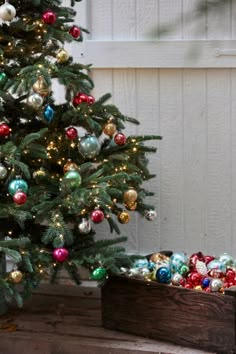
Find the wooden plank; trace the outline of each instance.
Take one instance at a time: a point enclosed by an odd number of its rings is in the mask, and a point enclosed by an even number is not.
[[[116,40],[112,41],[94,40],[88,40],[74,52],[74,56],[75,60],[85,64],[93,64],[93,68],[219,68],[223,67],[228,68],[236,68],[236,62],[235,57],[236,55],[236,40],[187,40],[183,41],[179,40],[143,41],[123,40],[125,41]]]
[[[136,6],[135,0],[114,0],[113,2],[112,0],[113,6],[112,14],[113,26],[113,39],[116,40],[132,40],[136,39]]]
[[[200,16],[198,9],[199,4],[199,0],[183,0],[183,37],[185,40],[188,39],[206,39],[207,23],[206,12],[204,13]]]
[[[231,73],[231,83],[230,81],[231,89],[231,135],[232,133],[231,142],[231,149],[229,153],[231,154],[231,162],[232,166],[231,177],[231,186],[232,190],[231,197],[231,209],[232,213],[231,228],[231,250],[230,254],[236,255],[236,217],[235,219],[236,211],[236,138],[235,140],[236,132],[236,122],[235,118],[236,114],[236,101],[234,98],[236,94],[236,70],[232,68]]]
[[[207,10],[207,39],[223,39],[227,40],[231,38],[232,21],[231,14],[231,1],[219,2],[217,7],[213,5],[215,4],[209,1],[208,3]],[[219,25],[220,22],[220,27]]]
[[[148,40],[156,30],[158,26],[159,14],[159,1],[153,0],[136,0],[136,39],[141,40],[139,39],[144,39]]]
[[[159,18],[158,25],[160,32],[159,38],[162,39],[182,39],[183,37],[183,7],[182,0],[159,0]]]

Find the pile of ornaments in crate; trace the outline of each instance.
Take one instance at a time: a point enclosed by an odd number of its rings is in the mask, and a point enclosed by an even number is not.
[[[165,252],[158,252],[150,255],[145,258],[136,259],[131,269],[121,268],[122,274],[128,277],[172,285],[200,291],[211,292],[217,292],[224,293],[224,289],[231,287],[236,285],[236,260],[230,255],[225,253],[217,257],[203,254],[202,252],[195,253],[188,257],[183,252],[174,253],[169,251]]]

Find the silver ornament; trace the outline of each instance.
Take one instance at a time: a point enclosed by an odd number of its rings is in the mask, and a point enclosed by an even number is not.
[[[13,20],[13,19],[16,15],[16,11],[15,7],[10,4],[9,4],[8,0],[5,0],[5,5],[4,3],[1,7],[0,5],[0,19],[4,21],[9,21]]]
[[[43,103],[43,99],[39,94],[35,93],[34,93],[28,97],[27,103],[34,108],[37,109],[41,107]]]
[[[222,288],[223,284],[224,283],[220,280],[222,279],[216,278],[215,278],[211,280],[209,285],[212,292],[216,292],[220,290]]]
[[[78,226],[79,231],[83,234],[88,234],[91,230],[91,225],[87,219],[83,218],[81,223]]]
[[[80,152],[83,156],[85,158],[93,158],[97,156],[99,154],[101,147],[100,143],[96,136],[91,135],[87,134],[89,135],[86,135],[81,139],[78,147]]]
[[[228,268],[232,268],[234,265],[234,261],[233,257],[226,253],[225,253],[220,256],[219,257],[219,261],[223,263],[223,265],[227,267]]]
[[[0,180],[4,179],[7,175],[7,170],[4,165],[0,164]]]
[[[150,221],[154,221],[156,218],[157,214],[155,210],[148,210],[150,211],[146,211],[145,214],[145,218]]]
[[[173,274],[171,278],[171,283],[174,285],[179,286],[181,281],[183,278],[183,277],[179,272],[178,274],[177,272]]]

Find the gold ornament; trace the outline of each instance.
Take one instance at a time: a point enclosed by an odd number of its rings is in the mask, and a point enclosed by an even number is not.
[[[130,220],[130,216],[128,212],[124,211],[122,211],[122,212],[118,214],[118,221],[122,224],[127,224]]]
[[[11,280],[16,284],[20,283],[22,281],[23,275],[21,271],[17,270],[13,271],[10,274]]]
[[[46,175],[46,171],[42,168],[40,168],[40,169],[33,172],[33,178],[42,177],[44,177]]]
[[[113,135],[116,131],[117,128],[115,124],[113,123],[108,123],[104,126],[103,130],[104,134],[108,135],[109,136],[113,136]]]
[[[36,82],[35,82],[33,86],[33,90],[43,97],[45,97],[49,95],[51,91],[51,87],[47,85],[47,84],[43,76],[40,76]]]
[[[134,202],[137,200],[138,196],[137,192],[135,191],[137,190],[132,189],[128,189],[128,190],[124,192],[123,197],[125,202],[129,203]]]
[[[133,211],[136,210],[137,206],[137,202],[129,202],[125,204],[125,207],[129,210]]]
[[[67,62],[70,56],[68,52],[63,48],[59,50],[56,57],[58,62],[60,63],[64,63]]]
[[[69,171],[76,170],[80,169],[79,168],[78,165],[70,160],[68,160],[68,161],[63,167],[63,172],[65,173]]]
[[[169,259],[169,257],[163,254],[159,253],[155,253],[150,256],[150,261],[156,263],[166,261],[170,260]]]

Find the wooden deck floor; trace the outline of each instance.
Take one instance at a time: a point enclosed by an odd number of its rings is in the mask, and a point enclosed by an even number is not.
[[[101,324],[100,290],[98,288],[90,287],[50,286],[46,285],[40,289],[26,305],[23,311],[13,310],[6,316],[0,318],[0,353],[3,354],[113,354],[149,354],[153,353],[160,354],[199,354],[208,353],[204,351],[181,347],[166,343],[104,329]]]

